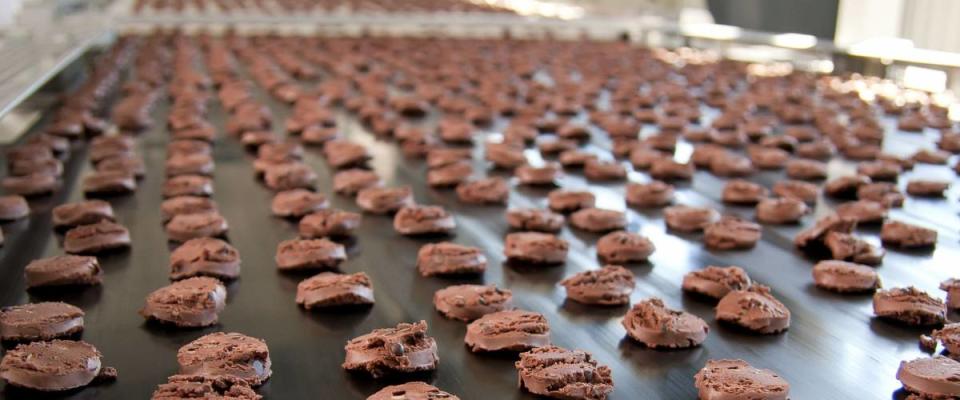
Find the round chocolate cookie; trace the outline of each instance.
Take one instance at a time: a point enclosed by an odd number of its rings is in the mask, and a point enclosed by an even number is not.
[[[669,229],[684,232],[694,232],[702,230],[707,226],[719,220],[720,216],[719,212],[712,208],[706,207],[695,207],[683,205],[679,205],[664,208],[664,216],[666,224]]]
[[[64,255],[35,260],[29,263],[24,270],[26,286],[32,288],[46,286],[81,285],[99,285],[102,281],[103,272],[96,257],[87,256]]]
[[[655,160],[651,165],[649,172],[650,176],[655,179],[664,181],[685,180],[690,180],[695,172],[695,166],[691,163],[682,163],[675,161],[671,158],[667,157],[663,157]]]
[[[426,180],[429,186],[436,188],[442,188],[455,186],[467,180],[473,173],[473,169],[472,164],[468,161],[463,160],[434,168],[430,168],[427,172]]]
[[[359,207],[365,211],[376,214],[386,214],[395,212],[405,207],[409,207],[415,205],[412,190],[409,186],[393,187],[383,187],[375,186],[360,190],[357,194],[356,202]]]
[[[552,264],[556,264],[563,263],[566,259],[567,253],[569,246],[566,240],[560,238],[552,234],[536,232],[515,232],[507,235],[504,242],[504,255],[510,260],[533,263]]]
[[[297,287],[296,303],[309,310],[315,308],[323,308],[354,305],[372,305],[374,301],[374,295],[372,286],[369,276],[362,272],[351,274],[340,274],[329,272],[324,272],[300,282]]]
[[[584,175],[588,180],[595,181],[617,181],[625,179],[627,174],[625,166],[619,162],[611,160],[589,159],[584,163]]]
[[[895,184],[888,182],[878,182],[860,186],[857,190],[857,198],[861,200],[871,200],[882,204],[888,207],[902,207],[905,198],[899,189]]]
[[[548,195],[548,205],[551,210],[561,213],[570,213],[581,209],[594,207],[595,203],[595,196],[590,191],[576,191],[570,190],[558,189],[551,191]]]
[[[942,325],[946,318],[946,307],[942,300],[936,298],[921,290],[911,286],[912,287],[878,290],[873,297],[873,304],[874,314],[878,317],[895,321],[908,325],[919,326]]]
[[[194,238],[207,237],[223,237],[227,232],[229,227],[225,218],[217,211],[175,215],[165,226],[166,233],[169,240],[177,242],[184,242]]]
[[[728,181],[722,192],[722,199],[724,203],[734,204],[751,205],[756,204],[765,198],[770,193],[766,188],[758,184],[748,181],[740,179]]]
[[[797,223],[803,215],[809,212],[809,208],[806,203],[798,199],[792,198],[768,198],[760,201],[756,207],[756,216],[757,220],[763,223],[776,224],[782,224]]]
[[[352,196],[356,194],[364,189],[381,186],[382,182],[378,175],[372,171],[364,169],[349,169],[343,170],[336,173],[333,178],[333,188],[336,193]]]
[[[19,195],[27,197],[46,195],[52,193],[60,187],[60,181],[56,175],[40,172],[22,176],[10,176],[3,178],[1,186],[5,192],[15,195]]]
[[[960,375],[960,362],[948,357],[938,355],[930,358],[920,358],[909,361],[901,361],[896,376],[906,390],[919,396],[924,399],[943,399],[960,397],[960,382],[955,378]]]
[[[346,211],[331,209],[324,209],[304,216],[300,221],[298,225],[298,230],[300,237],[305,238],[340,237],[345,237],[353,235],[354,231],[359,227],[362,218],[360,214]]]
[[[209,326],[217,323],[219,313],[224,309],[227,295],[225,286],[216,279],[208,277],[194,277],[179,281],[154,291],[147,296],[145,306],[140,310],[140,314],[145,318],[171,324],[180,327],[200,327]]]
[[[944,193],[950,186],[950,182],[941,180],[917,179],[911,179],[906,186],[906,192],[911,195],[921,197],[930,197],[939,198],[944,197]]]
[[[824,244],[831,253],[832,259],[836,260],[849,261],[861,264],[874,265],[880,265],[885,254],[885,250],[875,246],[865,240],[847,233],[835,232],[828,232],[824,240]]]
[[[868,266],[842,261],[828,260],[818,262],[814,267],[812,271],[813,276],[816,286],[823,289],[841,293],[849,293],[870,292],[880,288],[880,280],[876,271],[872,268]]]
[[[80,225],[69,230],[65,235],[63,245],[65,252],[72,254],[94,254],[112,250],[130,248],[130,240],[129,231],[122,225],[108,221],[102,221],[97,223],[86,225]]]
[[[754,247],[761,237],[762,233],[762,229],[760,225],[737,217],[725,216],[718,221],[707,225],[704,229],[704,242],[707,248],[718,250],[748,249]]]
[[[267,187],[274,191],[282,191],[300,188],[305,189],[313,189],[317,178],[317,174],[310,166],[300,162],[289,162],[268,167],[264,173],[264,182]]]
[[[376,329],[371,332],[348,341],[345,347],[346,355],[342,368],[348,371],[364,371],[376,379],[392,373],[409,373],[435,370],[438,364],[437,347],[435,339],[426,335],[428,326],[424,320],[416,323],[401,323],[394,328],[388,328]]]
[[[751,281],[748,275],[742,268],[734,266],[723,267],[715,266],[708,266],[702,270],[692,271],[683,276],[682,289],[687,292],[715,299],[721,299],[729,293],[733,291],[744,290],[751,285]]]
[[[209,276],[221,279],[234,279],[240,276],[240,258],[238,250],[228,243],[220,239],[203,237],[188,240],[174,250],[170,256],[170,279],[177,280],[198,276]]]
[[[947,308],[956,309],[960,309],[960,280],[955,278],[951,278],[940,282],[939,289],[947,292],[946,301]]]
[[[591,232],[600,233],[623,229],[626,227],[626,216],[624,212],[614,210],[590,207],[581,209],[571,214],[569,220],[571,225],[579,229]]]
[[[734,324],[756,333],[763,334],[772,334],[781,332],[789,328],[791,316],[790,310],[772,295],[769,288],[763,285],[754,284],[745,289],[731,291],[721,299],[716,308],[716,318],[721,321]]]
[[[111,204],[102,200],[88,200],[79,202],[62,204],[56,207],[52,210],[52,219],[53,223],[56,228],[65,228],[98,223],[102,221],[114,221],[115,217]]]
[[[661,181],[653,181],[645,184],[637,183],[631,183],[627,185],[625,198],[627,204],[634,207],[645,208],[663,207],[672,203],[674,196],[674,186]]]
[[[215,212],[218,210],[216,202],[208,197],[190,196],[179,196],[167,199],[162,202],[160,208],[162,219],[165,223],[175,216],[183,214],[189,214],[209,212]]]
[[[208,400],[212,399],[235,400],[259,400],[263,398],[258,394],[243,380],[232,376],[184,375],[175,375],[168,378],[167,383],[159,385],[152,395],[151,400],[180,400],[199,399]]]
[[[823,245],[826,237],[831,232],[843,233],[850,234],[856,226],[856,221],[851,218],[846,218],[833,214],[822,218],[816,222],[813,226],[802,231],[797,234],[794,239],[794,244],[801,249]]]
[[[705,340],[709,330],[707,323],[702,319],[692,314],[682,311],[674,310],[667,307],[660,298],[650,298],[635,304],[627,313],[622,321],[629,337],[651,348],[686,348],[699,346]]]
[[[564,216],[544,209],[528,208],[516,208],[507,210],[506,215],[506,219],[510,228],[517,230],[547,232],[557,232],[561,230],[565,220]]]
[[[598,258],[603,262],[608,263],[619,264],[643,262],[655,251],[655,247],[652,241],[645,237],[637,233],[622,231],[616,231],[607,234],[598,239],[596,247]]]
[[[170,198],[180,196],[189,196],[210,197],[213,193],[213,185],[212,181],[209,177],[197,175],[181,175],[167,179],[163,186],[162,191],[164,198]]]
[[[590,354],[580,350],[570,350],[555,346],[543,346],[520,354],[520,359],[515,364],[519,374],[520,388],[536,395],[560,399],[581,400],[604,400],[613,390],[612,373],[608,366],[598,364]]]
[[[773,185],[772,192],[779,197],[788,198],[792,198],[800,200],[808,204],[813,204],[817,202],[819,191],[818,187],[814,183],[792,180],[787,180],[785,181],[778,181]]]
[[[29,205],[23,196],[15,195],[10,195],[6,196],[0,196],[0,220],[9,221],[20,219],[29,215],[30,211]]]
[[[454,231],[456,224],[454,217],[446,211],[443,207],[439,206],[412,205],[402,208],[395,214],[393,224],[395,230],[400,234],[409,236],[435,234],[448,234]]]
[[[563,280],[559,283],[566,288],[567,298],[584,304],[597,305],[619,305],[628,304],[630,300],[630,295],[633,291],[635,286],[635,279],[633,273],[623,267],[614,265],[608,265],[598,269],[585,271],[574,275]]]
[[[479,248],[461,245],[449,242],[424,244],[419,250],[417,257],[417,268],[422,276],[447,275],[481,274],[485,271],[487,262],[486,257]]]
[[[841,199],[853,199],[857,198],[857,192],[860,187],[871,183],[872,182],[870,178],[862,175],[852,175],[848,176],[844,176],[832,179],[826,182],[824,186],[824,193],[831,197]]]
[[[550,162],[538,167],[530,165],[525,165],[518,167],[514,170],[514,174],[518,181],[521,185],[540,186],[555,185],[557,181],[563,176],[561,166],[557,163]]]
[[[260,385],[268,379],[272,374],[269,350],[265,341],[238,333],[215,332],[201,337],[181,347],[177,353],[177,360],[180,366],[179,373],[186,375],[202,375],[214,377],[228,376],[240,379],[252,386]]]
[[[697,373],[694,378],[700,399],[752,399],[775,400],[788,400],[790,387],[788,382],[773,371],[755,368],[743,360],[708,360],[704,368]]]
[[[509,185],[505,179],[497,177],[490,177],[477,180],[464,182],[457,186],[456,191],[459,200],[467,204],[506,204],[509,194]]]
[[[880,235],[882,241],[885,246],[889,246],[903,248],[923,248],[935,246],[937,241],[937,231],[932,229],[927,228],[898,221],[888,221],[883,224]]]
[[[466,334],[464,340],[468,348],[474,352],[492,352],[501,351],[518,352],[541,346],[550,345],[549,325],[545,317],[539,313],[522,310],[505,310],[486,314],[467,325]]]
[[[336,269],[341,262],[347,260],[346,252],[343,245],[324,238],[319,239],[294,239],[284,241],[278,244],[275,259],[279,270],[288,271],[317,269],[326,270]]]
[[[855,220],[859,224],[881,223],[887,216],[887,207],[879,202],[868,200],[859,200],[842,203],[834,209],[838,216]]]
[[[328,201],[324,195],[303,189],[293,189],[276,193],[271,202],[271,208],[273,215],[286,218],[299,218],[316,211],[324,209],[328,207]]]
[[[10,385],[46,392],[64,391],[87,386],[97,378],[111,378],[116,376],[116,369],[102,366],[101,353],[92,345],[83,341],[53,340],[35,342],[19,345],[5,354],[0,362],[0,377]]]
[[[935,340],[939,341],[950,354],[953,355],[960,354],[960,323],[948,323],[938,330],[934,330],[930,336]]]
[[[58,302],[40,302],[0,308],[0,338],[4,341],[19,341],[48,340],[70,336],[82,331],[84,327],[84,313],[81,309],[69,304]]]
[[[809,159],[795,159],[787,162],[786,167],[786,175],[790,178],[804,180],[820,180],[825,179],[827,175],[826,166],[823,162]]]
[[[366,398],[369,400],[441,400],[459,400],[459,397],[443,391],[431,385],[418,381],[395,385],[388,386]]]
[[[433,300],[434,306],[440,314],[448,318],[468,322],[475,320],[487,314],[512,309],[512,291],[505,289],[500,289],[493,285],[465,285],[448,286],[435,292]]]

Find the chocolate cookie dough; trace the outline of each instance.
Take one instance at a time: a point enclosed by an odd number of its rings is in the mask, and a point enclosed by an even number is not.
[[[330,237],[342,237],[351,236],[361,223],[362,218],[360,214],[346,211],[331,209],[324,209],[305,216],[300,221],[298,225],[298,230],[300,237],[309,239],[313,238]]]
[[[534,394],[559,399],[582,400],[604,400],[613,390],[613,384],[611,371],[607,366],[598,364],[589,353],[579,350],[569,350],[555,346],[543,346],[520,354],[520,360],[515,363],[519,376],[520,388]]]
[[[10,221],[23,218],[29,215],[30,211],[29,205],[24,197],[17,195],[9,195],[7,196],[0,196],[0,220],[5,221]]]
[[[682,205],[676,205],[664,209],[664,217],[667,227],[672,230],[683,232],[696,232],[702,230],[707,226],[719,220],[720,216],[719,212],[712,208],[706,207],[697,207]]]
[[[479,248],[448,242],[426,244],[418,250],[417,267],[421,276],[474,274],[481,274],[485,271],[487,262],[486,257]]]
[[[97,223],[77,226],[71,229],[65,234],[63,246],[66,252],[72,254],[95,254],[111,250],[122,249],[130,247],[130,240],[129,231],[123,225],[108,221],[102,221]]]
[[[459,200],[467,204],[506,204],[509,194],[509,185],[505,179],[497,177],[486,178],[464,182],[457,186],[456,191]]]
[[[316,211],[327,208],[329,204],[326,198],[323,194],[317,193],[303,189],[293,189],[276,193],[271,202],[271,208],[272,212],[275,216],[287,218],[299,218]]]
[[[950,187],[950,182],[941,180],[917,179],[912,179],[907,183],[906,192],[911,195],[921,197],[934,197],[938,198],[944,196],[944,192]]]
[[[57,392],[80,388],[89,385],[97,378],[106,379],[116,378],[116,369],[102,366],[102,354],[92,345],[83,341],[53,340],[22,344],[7,352],[0,363],[0,377],[10,385],[45,392]]]
[[[177,196],[163,201],[160,206],[160,210],[163,222],[166,222],[178,215],[211,212],[216,212],[218,209],[216,202],[207,197],[189,196]]]
[[[224,280],[239,278],[241,261],[238,250],[221,239],[202,237],[188,240],[174,250],[170,256],[170,279],[177,280],[198,276],[209,276]]]
[[[579,191],[559,189],[551,191],[548,195],[548,205],[551,210],[561,213],[570,213],[581,209],[594,207],[595,203],[595,196],[590,191]]]
[[[753,205],[758,203],[768,195],[769,191],[764,187],[758,184],[749,181],[737,179],[729,181],[725,186],[722,192],[722,198],[723,202],[733,204]]]
[[[146,304],[139,312],[145,318],[174,325],[178,327],[200,327],[209,326],[217,323],[219,313],[224,309],[227,295],[225,286],[216,279],[208,277],[194,277],[179,281],[150,293],[146,298]]]
[[[885,246],[889,246],[903,248],[922,248],[935,246],[937,241],[937,231],[919,226],[898,221],[888,221],[883,224],[880,235],[882,241]]]
[[[715,266],[708,266],[702,270],[692,271],[684,275],[682,286],[683,291],[715,299],[721,299],[729,293],[733,291],[744,290],[751,285],[751,281],[748,275],[742,268],[734,266],[723,267]]]
[[[62,204],[56,207],[52,210],[52,220],[55,227],[59,229],[84,225],[94,224],[103,221],[114,221],[114,213],[111,204],[102,200],[89,200],[73,203]]]
[[[563,263],[566,259],[568,249],[569,245],[567,241],[552,234],[536,232],[515,232],[507,235],[504,242],[504,255],[510,260],[533,263],[552,264],[556,264]]]
[[[816,286],[823,289],[841,293],[849,293],[870,292],[880,288],[880,281],[877,272],[872,268],[865,265],[842,261],[830,260],[817,262],[812,271],[813,276]]]
[[[646,261],[649,256],[655,251],[655,247],[652,241],[640,234],[623,231],[615,231],[601,237],[597,242],[597,254],[599,259],[603,262],[617,264],[634,263]]]
[[[569,299],[585,304],[596,305],[619,305],[628,304],[630,300],[630,295],[633,291],[635,286],[635,280],[632,272],[620,266],[608,265],[601,268],[582,272],[569,277],[559,283],[565,287]]]
[[[930,399],[943,399],[960,397],[960,384],[956,378],[960,373],[960,362],[948,357],[938,355],[933,357],[927,357],[901,362],[897,372],[896,377],[907,391],[918,395],[917,398]]]
[[[552,212],[548,210],[531,208],[515,208],[507,211],[506,216],[507,223],[512,229],[529,231],[556,232],[560,231],[565,220],[563,215]]]
[[[469,322],[477,319],[485,315],[513,308],[512,303],[512,291],[505,289],[500,289],[493,285],[465,285],[448,286],[435,292],[433,299],[434,306],[441,315],[451,319]]]
[[[869,224],[882,222],[887,216],[887,207],[878,202],[870,200],[858,200],[856,201],[846,202],[839,205],[835,208],[836,214],[842,218],[852,219],[859,224]]]
[[[600,233],[615,230],[624,229],[626,225],[626,216],[623,212],[614,210],[590,207],[591,208],[584,208],[571,214],[569,218],[570,223],[573,227],[590,232]]]
[[[631,183],[627,185],[625,198],[628,205],[635,207],[646,208],[662,207],[672,203],[674,196],[674,189],[672,185],[659,181],[654,181],[645,184],[637,183]]]
[[[703,239],[707,248],[718,250],[747,249],[754,247],[761,237],[762,233],[762,229],[760,225],[737,217],[729,216],[724,216],[719,220],[704,227],[704,235]]]
[[[237,333],[218,332],[205,335],[185,345],[178,350],[177,359],[180,367],[178,373],[186,375],[203,375],[213,377],[229,376],[245,381],[248,385],[257,386],[269,379],[272,373],[268,346],[264,340]]]
[[[325,308],[352,305],[374,305],[374,295],[372,286],[369,276],[362,272],[351,274],[340,274],[329,272],[323,272],[298,283],[295,302],[308,310],[315,308]]]
[[[343,170],[336,173],[333,178],[333,188],[336,193],[352,196],[365,189],[382,186],[382,181],[376,173],[372,171],[364,169],[349,169]]]
[[[350,340],[345,347],[346,355],[342,368],[348,371],[363,371],[376,378],[395,373],[409,373],[435,370],[438,364],[437,345],[435,339],[426,335],[428,326],[424,320],[416,323],[401,323],[394,328],[388,328],[376,329],[369,333]]]
[[[26,285],[29,288],[48,286],[77,285],[100,285],[103,273],[98,261],[95,257],[85,256],[64,255],[35,260],[29,263],[24,270]]]
[[[709,328],[706,322],[695,315],[666,307],[662,300],[658,298],[649,298],[634,305],[623,318],[622,323],[629,337],[651,348],[686,348],[699,346],[706,338]]]
[[[343,245],[321,237],[321,239],[295,239],[283,241],[278,244],[275,260],[280,271],[310,270],[314,269],[329,270],[336,269],[341,262],[346,260],[347,256]]]
[[[763,334],[772,334],[781,332],[789,328],[791,316],[790,310],[778,300],[771,295],[769,287],[758,284],[753,284],[745,289],[731,291],[720,300],[716,307],[716,316],[719,321],[734,324],[756,333]]]
[[[246,400],[259,400],[263,398],[258,394],[243,380],[232,376],[184,375],[174,375],[168,379],[167,383],[162,384],[153,392],[151,400],[178,400],[201,399]]]
[[[546,319],[542,314],[534,312],[521,310],[505,310],[486,314],[467,325],[466,334],[464,340],[468,348],[474,352],[490,352],[503,351],[516,352],[528,350],[532,348],[549,345],[550,341],[549,333],[550,329]]]
[[[71,336],[80,332],[84,329],[84,312],[79,308],[72,305],[60,302],[40,302],[0,308],[0,338],[4,341],[20,341],[49,340]]]
[[[742,399],[787,400],[789,395],[790,387],[788,382],[773,371],[755,368],[743,360],[708,360],[704,368],[695,375],[695,385],[699,392],[699,398],[704,400],[721,399],[737,400]]]
[[[803,215],[809,212],[809,208],[806,203],[798,199],[792,198],[768,198],[760,201],[756,207],[756,216],[757,220],[763,223],[776,224],[782,224],[797,223]]]
[[[825,237],[823,243],[831,253],[831,257],[835,260],[850,261],[861,264],[876,265],[880,264],[886,252],[881,248],[874,246],[865,240],[854,236],[848,233],[834,232],[828,232]]]
[[[873,304],[874,314],[878,317],[903,323],[907,325],[920,326],[942,325],[946,317],[946,307],[940,299],[931,296],[923,291],[911,286],[912,287],[878,290],[873,297]]]
[[[413,205],[402,208],[395,214],[393,224],[395,230],[402,235],[407,235],[448,234],[454,231],[456,224],[454,217],[440,206]]]
[[[356,204],[365,211],[376,214],[386,214],[396,212],[402,208],[415,205],[412,190],[409,186],[391,187],[383,187],[375,186],[361,190],[357,193]]]
[[[182,214],[176,215],[165,225],[165,229],[168,239],[177,242],[184,242],[191,239],[203,237],[221,237],[225,235],[229,228],[227,221],[218,211],[209,211],[187,214]]]

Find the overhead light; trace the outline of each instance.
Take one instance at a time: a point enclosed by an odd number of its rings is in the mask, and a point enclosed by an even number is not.
[[[808,49],[817,45],[817,38],[814,36],[806,34],[792,33],[784,33],[781,34],[772,35],[771,42],[774,46],[796,49]]]

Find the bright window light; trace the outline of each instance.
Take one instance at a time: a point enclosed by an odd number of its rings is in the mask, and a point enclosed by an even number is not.
[[[904,71],[903,80],[904,87],[914,89],[935,93],[943,92],[946,88],[947,76],[945,72],[940,70],[913,66],[907,66]]]

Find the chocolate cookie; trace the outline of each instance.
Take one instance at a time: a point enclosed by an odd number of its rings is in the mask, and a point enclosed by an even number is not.
[[[317,193],[303,189],[293,189],[276,193],[271,202],[271,208],[272,212],[275,216],[287,218],[299,218],[316,211],[327,208],[329,204],[326,198],[323,194]]]
[[[241,261],[238,250],[226,242],[215,238],[203,237],[188,240],[174,250],[170,256],[170,279],[177,280],[198,276],[211,276],[222,280],[239,278]]]
[[[521,310],[505,310],[486,314],[467,325],[466,334],[464,340],[468,348],[474,352],[492,352],[501,351],[518,352],[541,346],[550,345],[549,333],[550,329],[546,319],[542,314],[534,312]]]
[[[803,215],[810,211],[806,203],[798,199],[790,198],[768,198],[760,201],[756,207],[756,219],[762,223],[777,224],[797,223]]]
[[[870,200],[859,200],[843,203],[837,206],[835,210],[839,217],[852,219],[859,224],[869,224],[882,222],[887,216],[887,207],[878,202]]]
[[[475,274],[481,274],[486,270],[487,259],[479,248],[461,245],[449,242],[425,244],[418,250],[417,267],[421,276]]]
[[[702,270],[692,271],[684,275],[682,285],[682,289],[687,292],[716,299],[721,299],[729,293],[733,291],[744,290],[752,284],[750,278],[742,268],[734,266],[723,267],[715,266],[708,266]]]
[[[579,210],[570,215],[569,221],[572,226],[582,230],[599,233],[617,230],[624,229],[626,225],[626,216],[623,212],[614,210],[590,207]]]
[[[899,176],[903,169],[900,164],[888,161],[881,161],[876,161],[862,162],[857,165],[857,173],[870,178],[874,181],[890,181],[895,182]]]
[[[467,180],[473,173],[473,168],[471,163],[467,161],[458,161],[440,167],[432,168],[427,171],[427,175],[426,182],[432,187],[438,188],[455,186]]]
[[[164,198],[170,198],[180,196],[193,196],[210,197],[213,193],[213,187],[212,180],[208,177],[196,175],[181,175],[167,179],[163,186],[162,190]]]
[[[82,183],[82,190],[88,196],[125,194],[135,192],[137,185],[133,175],[124,171],[99,171],[90,174],[85,177]]]
[[[627,172],[624,166],[619,162],[611,160],[590,159],[585,162],[583,171],[586,178],[592,181],[616,181],[625,179]]]
[[[826,182],[824,186],[824,193],[830,197],[842,199],[853,199],[857,198],[858,189],[862,186],[870,184],[872,182],[870,178],[862,175],[854,175],[850,176],[845,176],[832,179]]]
[[[923,291],[911,286],[904,288],[894,288],[883,290],[878,290],[873,297],[873,305],[874,313],[877,317],[891,320],[914,326],[921,326],[942,325],[946,317],[946,307],[940,299],[931,296]]]
[[[813,276],[816,286],[823,289],[841,293],[849,293],[868,292],[873,291],[880,287],[880,282],[877,272],[872,268],[864,265],[841,261],[830,260],[817,262],[812,271]]]
[[[597,254],[599,259],[603,262],[617,264],[634,263],[646,261],[649,256],[655,251],[655,247],[652,241],[640,234],[623,231],[615,231],[601,237],[597,242]]]
[[[296,189],[300,188],[305,189],[313,189],[317,178],[317,174],[310,166],[300,162],[292,162],[273,166],[267,169],[264,173],[264,182],[269,189],[276,191],[282,191]]]
[[[683,180],[690,180],[695,172],[695,168],[693,164],[689,163],[682,163],[675,161],[671,158],[664,157],[656,160],[652,163],[649,172],[650,176],[655,179],[664,181]]]
[[[761,334],[772,334],[781,332],[789,328],[791,316],[790,310],[778,300],[771,295],[769,287],[758,284],[752,284],[749,288],[731,291],[720,300],[716,307],[717,320],[737,325],[753,332]]]
[[[888,182],[879,182],[860,186],[857,191],[857,197],[861,200],[869,200],[881,203],[887,207],[902,207],[905,198],[895,184]]]
[[[935,246],[937,241],[937,231],[919,226],[898,221],[888,221],[883,224],[881,231],[881,239],[884,245],[889,246],[903,248],[922,248]]]
[[[722,199],[725,203],[751,205],[756,204],[767,196],[769,192],[766,188],[758,184],[745,180],[738,179],[727,182],[722,192]]]
[[[816,222],[813,226],[802,231],[797,234],[794,239],[794,244],[799,248],[803,249],[819,245],[823,245],[827,234],[831,232],[845,233],[850,234],[856,226],[856,221],[851,218],[846,218],[833,214],[822,218]]]
[[[523,165],[527,163],[526,155],[524,155],[522,146],[515,146],[509,143],[487,143],[484,150],[484,158],[492,163],[495,167],[505,169],[512,169]],[[567,165],[561,161],[565,166]]]
[[[219,212],[214,211],[175,215],[165,226],[166,233],[169,240],[177,242],[184,242],[191,239],[203,237],[221,237],[225,235],[229,228],[227,221]]]
[[[278,268],[283,271],[308,270],[314,269],[329,270],[336,269],[341,262],[347,259],[344,246],[321,237],[321,239],[295,239],[283,241],[278,244],[275,260]]]
[[[378,214],[384,214],[396,212],[402,208],[415,205],[412,190],[409,186],[391,187],[377,187],[375,186],[360,190],[357,194],[356,202],[359,207],[367,212]]]
[[[210,155],[204,154],[173,154],[165,161],[165,170],[167,176],[191,175],[200,175],[207,176],[212,175],[215,167],[214,160]]]
[[[790,387],[788,382],[773,371],[755,368],[743,360],[708,360],[704,368],[695,375],[695,384],[699,393],[699,399],[752,399],[775,400],[787,400],[789,395]]]
[[[269,379],[272,373],[268,346],[264,340],[237,333],[218,332],[205,335],[185,345],[178,350],[177,359],[180,367],[178,373],[186,375],[203,375],[213,377],[228,376],[243,380],[249,385],[257,386]]]
[[[440,206],[411,205],[400,209],[394,217],[393,225],[395,230],[402,235],[407,235],[448,234],[454,231],[456,227],[455,218]]]
[[[960,323],[949,323],[939,330],[934,330],[930,336],[933,339],[940,342],[948,352],[952,355],[960,354]],[[931,346],[935,349],[936,345]]]
[[[66,232],[63,245],[65,252],[72,254],[95,254],[111,250],[122,249],[130,247],[130,240],[129,231],[122,225],[108,221],[102,221],[97,223],[77,226]]]
[[[818,193],[819,191],[817,186],[812,183],[793,180],[789,180],[785,181],[779,181],[774,184],[771,191],[776,195],[780,197],[797,199],[809,204],[817,203]]]
[[[674,196],[674,189],[672,185],[659,181],[654,181],[645,184],[637,183],[631,183],[627,185],[625,198],[628,205],[635,207],[646,208],[662,207],[672,203]]]
[[[9,195],[7,196],[0,196],[0,220],[5,221],[10,221],[23,218],[29,215],[30,211],[29,205],[24,197],[17,195]]]
[[[917,179],[912,179],[907,183],[906,192],[911,195],[921,197],[943,197],[945,192],[950,186],[950,182],[941,180]]]
[[[376,329],[369,333],[350,340],[345,347],[346,355],[342,368],[348,371],[363,371],[376,378],[395,373],[409,373],[435,370],[438,364],[437,347],[435,339],[426,335],[427,325],[425,321],[414,323],[401,323],[394,328],[388,328]]]
[[[29,197],[46,195],[52,193],[60,187],[60,181],[56,175],[44,173],[33,173],[33,174],[22,176],[11,176],[5,177],[0,185],[6,193]]]
[[[52,220],[55,227],[62,228],[93,224],[103,221],[114,221],[115,217],[111,204],[102,200],[88,200],[74,203],[63,204],[56,207],[52,210]]]
[[[179,400],[202,399],[259,400],[263,397],[256,393],[244,380],[228,375],[211,376],[207,375],[175,375],[168,378],[167,383],[162,384],[153,392],[151,400]]]
[[[451,319],[468,322],[478,319],[485,315],[513,308],[512,303],[512,291],[505,289],[500,289],[493,285],[453,285],[436,291],[433,298],[434,306],[441,315]]]
[[[719,220],[704,227],[704,235],[703,239],[707,248],[718,250],[747,249],[754,247],[761,237],[762,233],[762,229],[760,225],[737,217],[729,216],[724,216]]]
[[[376,173],[372,171],[364,169],[349,169],[343,170],[336,173],[333,178],[333,188],[336,193],[352,196],[364,189],[382,186],[382,181]]]
[[[361,223],[362,218],[360,214],[346,211],[330,209],[324,209],[305,216],[300,221],[298,225],[298,230],[300,237],[308,239],[314,238],[331,237],[342,237],[351,236]]]
[[[938,355],[930,358],[920,358],[909,361],[901,361],[896,376],[907,391],[919,395],[915,398],[930,399],[943,399],[960,397],[960,385],[956,378],[960,372],[960,362],[948,357]]]
[[[574,149],[562,152],[559,156],[559,161],[562,166],[566,168],[571,168],[584,167],[585,163],[597,161],[598,157],[596,154],[581,150]],[[594,173],[602,173],[604,171],[594,170]],[[523,161],[526,161],[524,157]]]
[[[551,191],[548,195],[548,205],[551,210],[561,213],[570,213],[581,209],[594,207],[595,203],[595,196],[590,191],[579,191],[559,189]]]
[[[367,400],[395,400],[399,399],[410,400],[431,400],[436,399],[455,400],[459,400],[459,397],[443,391],[431,385],[421,382],[409,382],[403,384],[387,386],[367,398]]]
[[[694,232],[702,230],[707,226],[721,219],[719,212],[714,209],[707,207],[695,207],[683,205],[679,205],[664,208],[664,217],[667,227],[672,230],[683,232]]]
[[[27,288],[47,286],[78,285],[100,285],[103,273],[98,261],[95,257],[66,255],[64,256],[57,256],[31,261],[24,269],[25,279]]]
[[[613,390],[612,372],[607,366],[598,364],[589,353],[579,350],[569,350],[555,346],[543,346],[520,354],[520,360],[515,363],[518,372],[521,389],[537,395],[561,399],[582,400],[604,400]]]
[[[116,369],[102,366],[101,353],[92,345],[83,341],[53,340],[21,344],[6,353],[0,363],[0,378],[6,380],[8,385],[26,388],[44,392],[57,392],[80,388],[88,385],[98,378],[108,379],[116,377]]]
[[[509,185],[505,179],[497,177],[486,178],[464,182],[457,186],[456,191],[459,200],[467,204],[506,204],[509,194]]]
[[[178,327],[200,327],[209,326],[217,323],[219,313],[224,309],[227,295],[225,286],[216,279],[208,277],[194,277],[179,281],[154,291],[147,296],[145,306],[140,310],[140,314],[146,318],[174,325]]]
[[[569,245],[567,241],[552,234],[536,232],[515,232],[507,235],[504,242],[504,255],[510,260],[533,263],[552,264],[556,264],[563,263],[566,259],[568,249]]]
[[[569,299],[585,304],[596,305],[619,305],[628,304],[630,300],[630,295],[633,291],[635,286],[635,280],[632,272],[620,266],[614,265],[608,265],[601,268],[582,272],[569,277],[559,283],[565,287]]]
[[[548,162],[540,166],[525,165],[518,167],[514,170],[514,174],[520,185],[540,186],[555,185],[557,181],[563,176],[561,166],[557,163]]]
[[[329,272],[323,272],[298,283],[295,302],[308,310],[315,308],[324,308],[351,305],[374,305],[374,295],[372,286],[369,276],[362,272],[351,274],[340,274]]]
[[[658,298],[649,298],[634,305],[623,318],[622,323],[629,337],[651,348],[686,348],[699,346],[706,338],[709,328],[706,322],[695,315],[666,307],[662,300]]]
[[[826,164],[819,161],[808,159],[795,159],[787,162],[786,167],[786,175],[790,178],[804,180],[821,180],[827,178]]]
[[[216,202],[207,197],[189,196],[177,196],[163,201],[160,206],[160,210],[163,222],[167,222],[175,216],[183,214],[190,214],[210,212],[217,212],[218,208]]]
[[[835,260],[850,261],[861,264],[876,265],[880,264],[886,252],[881,248],[874,246],[868,242],[849,233],[833,232],[828,232],[823,241],[824,244],[831,253],[831,257]]]
[[[556,232],[560,231],[565,220],[564,216],[544,209],[526,208],[515,208],[507,211],[506,216],[507,223],[512,229],[529,231]]]
[[[60,302],[40,302],[0,308],[0,338],[4,341],[22,341],[45,340],[68,337],[81,332],[84,328],[84,312],[79,308],[72,305]]]
[[[960,280],[954,278],[950,278],[940,283],[939,288],[947,292],[946,301],[947,308],[955,309],[960,309]]]

